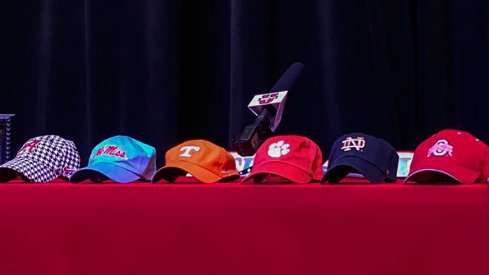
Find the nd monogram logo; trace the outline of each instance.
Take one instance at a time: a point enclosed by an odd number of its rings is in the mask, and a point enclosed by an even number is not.
[[[349,137],[342,141],[343,147],[342,145],[341,150],[346,151],[350,151],[353,149],[357,149],[355,150],[359,151],[365,147],[366,143],[363,137],[360,137],[354,138]]]
[[[259,104],[267,104],[278,98],[278,93],[272,93],[268,94],[262,95],[260,99],[259,100]]]
[[[189,153],[192,151],[200,151],[200,147],[196,146],[184,146],[179,150],[184,153],[180,154],[181,157],[185,157],[189,158],[193,156]]]
[[[428,157],[432,156],[430,155],[438,156],[442,156],[447,154],[447,152],[449,156],[452,156],[453,146],[450,145],[447,140],[443,139],[439,140],[428,150],[427,158]]]

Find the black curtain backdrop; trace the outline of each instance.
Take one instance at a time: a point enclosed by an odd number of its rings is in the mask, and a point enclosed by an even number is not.
[[[0,88],[1,94],[0,113],[14,113],[13,146],[15,151],[30,137],[47,134],[58,134],[77,143],[84,165],[92,148],[103,139],[119,134],[128,135],[156,147],[161,165],[165,151],[183,140],[203,137],[231,150],[231,140],[255,119],[246,106],[255,93],[267,91],[293,62],[300,61],[305,65],[303,73],[289,95],[278,134],[302,134],[316,141],[327,157],[331,144],[339,135],[350,132],[363,132],[388,140],[397,150],[413,150],[417,144],[442,128],[456,128],[468,131],[485,141],[489,141],[489,1],[379,0],[297,0],[293,1],[247,0],[166,1],[162,0],[45,0],[27,1],[0,1]]]

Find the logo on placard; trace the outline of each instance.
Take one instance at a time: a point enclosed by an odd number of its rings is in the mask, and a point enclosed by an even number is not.
[[[115,145],[106,145],[97,149],[96,153],[94,154],[93,158],[100,156],[111,156],[118,157],[123,159],[127,159],[127,155],[125,151],[122,150],[119,146]]]
[[[351,138],[353,137],[349,137],[342,141],[343,147],[342,145],[341,150],[346,151],[350,151],[353,149],[359,151],[365,147],[366,143],[365,139],[363,137]]]
[[[275,143],[272,143],[269,147],[268,154],[270,157],[277,158],[284,155],[288,154],[290,151],[289,146],[290,148],[290,145],[283,142],[285,141],[282,140]]]
[[[452,156],[453,146],[449,144],[447,140],[443,139],[439,140],[428,150],[427,158],[428,157],[432,156],[430,155],[439,156],[443,156],[447,154],[450,156]]]
[[[184,146],[179,150],[184,153],[180,154],[181,157],[185,157],[189,158],[192,157],[191,152],[192,151],[196,151],[196,152],[200,151],[200,147],[196,146]]]
[[[260,105],[265,104],[271,103],[272,102],[278,98],[279,94],[280,93],[269,93],[271,94],[267,94],[261,95],[260,99],[258,101]]]

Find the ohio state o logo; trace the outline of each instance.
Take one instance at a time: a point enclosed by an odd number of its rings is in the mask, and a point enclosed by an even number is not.
[[[448,156],[452,156],[453,148],[453,146],[449,144],[447,140],[443,139],[441,139],[437,141],[428,151],[427,157],[430,157],[431,155],[438,156],[443,156],[448,154]]]

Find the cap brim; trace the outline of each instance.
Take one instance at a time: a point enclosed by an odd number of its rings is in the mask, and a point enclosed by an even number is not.
[[[11,168],[1,167],[0,168],[0,182],[7,182],[21,176],[21,174],[17,171]]]
[[[57,175],[52,171],[53,169],[31,159],[27,158],[18,158],[16,157],[0,166],[0,181],[3,182],[8,181],[14,179],[19,175],[32,182],[49,182],[57,178]]]
[[[138,180],[142,177],[126,169],[116,165],[107,163],[97,163],[80,169],[75,172],[70,178],[70,182],[74,183],[79,182],[86,180],[90,180],[95,182],[99,182],[105,179],[104,176],[116,182],[122,183],[126,183]]]
[[[251,173],[247,177],[242,180],[243,183],[251,181],[258,183],[262,181],[266,176],[266,175],[270,174],[282,177],[292,182],[297,183],[301,183],[303,184],[308,183],[312,180],[312,176],[305,171],[295,166],[286,163],[273,161],[275,162],[267,162],[262,164],[258,166],[253,166]]]
[[[435,163],[430,163],[430,167],[424,169],[420,169],[412,172],[408,175],[404,181],[404,183],[439,183],[444,182],[449,183],[451,179],[459,183],[472,183],[476,181],[480,176],[480,172],[474,171],[464,167],[451,165],[447,165],[446,163]]]
[[[223,179],[223,178],[204,168],[195,164],[188,162],[181,161],[177,162],[174,162],[159,169],[152,178],[152,182],[155,183],[162,179],[171,182],[175,179],[175,168],[176,168],[191,174],[194,177],[200,181],[206,183],[214,183],[219,181]]]
[[[373,183],[380,183],[385,181],[385,176],[383,172],[377,167],[369,162],[361,158],[354,156],[344,156],[334,161],[331,167],[330,166],[320,182],[338,182],[342,180],[349,173],[354,172],[358,172],[366,178]]]

